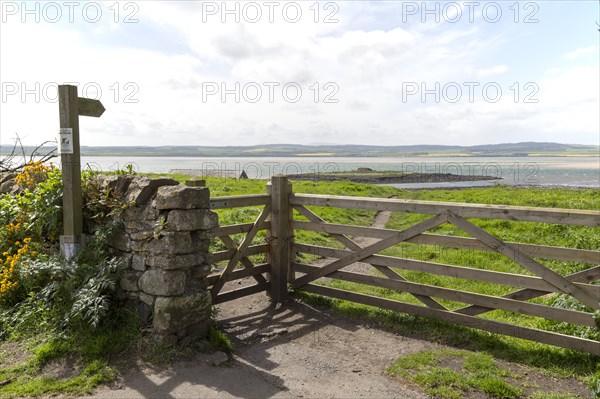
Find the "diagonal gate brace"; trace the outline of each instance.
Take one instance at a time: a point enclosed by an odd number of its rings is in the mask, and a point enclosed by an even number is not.
[[[304,206],[301,205],[297,205],[293,207],[301,214],[312,222],[326,224],[325,220],[324,220]],[[332,234],[330,235],[351,250],[356,251],[363,249],[362,247],[350,238],[342,234]],[[395,272],[388,267],[370,264],[370,265],[389,278],[394,280],[407,281],[406,279]],[[446,308],[434,299],[428,296],[416,294],[412,294],[421,302],[430,307],[441,310],[447,310]]]
[[[245,252],[260,229],[261,224],[265,221],[270,214],[271,210],[270,204],[267,204],[251,228],[233,256],[229,261],[226,267],[221,274],[220,279],[212,286],[211,294],[214,299],[225,283],[228,276],[243,256],[244,251]]]
[[[331,263],[311,273],[309,273],[295,280],[292,284],[293,289],[299,288],[319,278],[323,277],[348,265],[359,261],[389,247],[411,238],[437,226],[447,221],[447,215],[445,212],[441,214],[428,219],[402,231],[398,232],[371,245],[354,252],[347,256]]]
[[[234,241],[230,236],[222,236],[218,238],[224,243],[227,248],[231,250],[238,251],[238,247]],[[251,262],[247,256],[240,257],[240,263],[247,269],[252,269],[255,265]],[[267,283],[267,280],[260,274],[252,276],[258,283]]]

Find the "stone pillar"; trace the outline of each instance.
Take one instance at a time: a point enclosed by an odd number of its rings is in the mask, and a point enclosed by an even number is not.
[[[114,237],[111,244],[121,255],[128,265],[120,284],[123,296],[127,298],[129,306],[137,310],[142,323],[152,327],[156,339],[169,341],[191,335],[202,336],[206,334],[211,312],[211,295],[207,289],[206,277],[211,270],[208,262],[209,242],[209,230],[218,225],[217,215],[210,210],[210,191],[204,187],[186,187],[170,179],[150,179],[142,177],[126,177],[130,182],[115,182],[113,186],[126,186],[125,197],[130,204],[122,216],[124,228]]]

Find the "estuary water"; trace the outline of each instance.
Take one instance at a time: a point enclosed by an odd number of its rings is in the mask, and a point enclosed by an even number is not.
[[[315,175],[340,171],[351,171],[360,167],[365,168],[422,174],[431,173],[449,173],[467,176],[475,176],[482,175],[495,177],[500,180],[441,183],[422,183],[394,184],[399,188],[467,187],[500,184],[580,187],[600,188],[600,157],[400,157],[295,157],[243,158],[155,157],[144,157],[124,156],[114,157],[82,156],[82,168],[107,171],[123,169],[130,165],[139,172],[167,173],[174,169],[187,169],[199,175],[212,171],[226,170],[245,171],[249,178],[267,179],[276,174],[289,174],[310,173]]]

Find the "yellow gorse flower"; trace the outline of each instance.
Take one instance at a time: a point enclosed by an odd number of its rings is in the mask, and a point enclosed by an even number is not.
[[[22,211],[16,215],[14,219],[0,227],[0,301],[11,296],[13,291],[19,286],[20,282],[19,273],[22,266],[24,258],[35,256],[36,252],[32,249],[38,244],[32,243],[32,238],[26,236],[31,223]],[[37,162],[31,162],[24,167],[22,172],[17,175],[15,180],[24,190],[33,191],[38,184],[47,180],[50,172],[55,171],[55,167],[46,165],[39,161]]]
[[[21,173],[18,174],[15,179],[16,183],[23,188],[28,190],[32,190],[38,184],[46,180],[49,173],[55,169],[54,166],[45,165],[42,161],[38,161],[36,162],[31,162],[26,165]]]
[[[14,242],[13,247],[11,251],[5,251],[0,258],[0,295],[5,294],[18,286],[18,281],[16,278],[17,268],[22,258],[28,254],[33,256],[33,251],[30,250],[29,243],[31,242],[31,238],[27,237],[22,240],[23,242],[18,241]]]

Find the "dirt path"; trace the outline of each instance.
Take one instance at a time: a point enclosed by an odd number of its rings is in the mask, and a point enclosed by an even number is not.
[[[315,308],[293,299],[283,305],[273,306],[263,292],[218,306],[217,324],[230,336],[235,348],[233,362],[225,366],[227,358],[223,353],[208,355],[200,354],[190,361],[177,363],[167,369],[133,369],[123,376],[120,383],[113,387],[104,387],[93,394],[94,398],[276,398],[390,398],[423,399],[427,396],[401,383],[397,379],[384,375],[383,371],[400,355],[439,347],[432,343],[400,336]]]
[[[264,379],[280,390],[275,397],[342,398],[376,397],[381,398],[423,398],[424,396],[401,384],[398,380],[384,375],[383,372],[399,355],[436,347],[431,343],[395,335],[309,306],[299,301],[291,301],[282,306],[275,307],[265,301],[264,295],[259,294],[236,303],[227,304],[221,307],[219,319],[223,328],[233,340],[236,349],[236,357],[239,362],[260,371]]]

